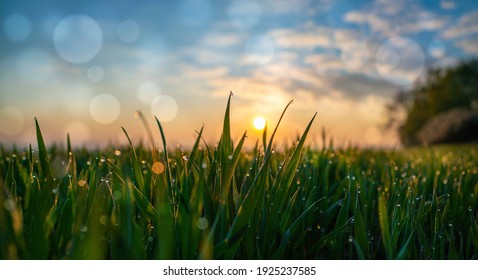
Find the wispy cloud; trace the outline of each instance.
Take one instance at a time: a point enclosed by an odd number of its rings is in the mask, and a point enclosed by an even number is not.
[[[467,36],[478,33],[478,12],[474,11],[476,12],[471,12],[460,17],[456,23],[447,29],[441,34],[444,39],[452,39]]]

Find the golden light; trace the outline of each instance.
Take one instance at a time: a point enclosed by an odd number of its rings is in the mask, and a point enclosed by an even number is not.
[[[157,174],[158,175],[164,172],[165,168],[163,164],[160,162],[154,162],[152,166],[152,169],[153,173]]]
[[[258,130],[263,130],[265,128],[266,124],[266,119],[260,115],[253,120],[253,126]]]

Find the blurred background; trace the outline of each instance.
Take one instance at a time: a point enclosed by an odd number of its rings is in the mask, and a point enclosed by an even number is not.
[[[139,0],[65,1],[1,0],[0,8],[0,144],[21,146],[35,141],[34,117],[38,118],[47,143],[65,143],[67,132],[76,146],[98,147],[124,143],[126,139],[120,129],[123,125],[135,141],[146,138],[140,121],[133,116],[139,109],[149,122],[158,140],[158,130],[153,125],[153,114],[160,118],[171,144],[192,145],[197,131],[205,124],[205,139],[214,143],[218,140],[229,90],[234,93],[231,111],[232,135],[238,137],[247,129],[249,137],[248,144],[253,145],[261,133],[260,127],[253,127],[259,116],[265,118],[270,126],[275,125],[285,105],[293,98],[293,103],[279,132],[279,139],[291,142],[304,128],[314,113],[319,112],[310,139],[313,143],[320,143],[322,127],[337,145],[352,144],[365,147],[393,147],[403,144],[446,142],[447,136],[429,134],[437,131],[430,119],[442,115],[435,123],[442,124],[447,112],[451,121],[461,117],[467,131],[474,130],[472,111],[477,109],[477,63],[472,60],[478,53],[478,2],[474,0],[454,1],[395,1],[267,0],[223,1],[201,0],[167,1]],[[417,102],[417,97],[425,100],[441,102]],[[408,119],[412,111],[420,116]],[[449,89],[440,94],[436,87]],[[449,113],[452,108],[459,108],[460,112]]]

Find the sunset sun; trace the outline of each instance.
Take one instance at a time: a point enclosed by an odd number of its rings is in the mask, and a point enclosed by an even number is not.
[[[257,116],[253,121],[253,126],[258,130],[263,130],[265,128],[266,124],[266,120],[265,118],[261,116]]]

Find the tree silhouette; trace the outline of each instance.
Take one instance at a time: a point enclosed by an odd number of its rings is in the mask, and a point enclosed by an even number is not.
[[[389,113],[388,127],[398,129],[401,142],[407,146],[419,144],[417,134],[424,125],[432,118],[437,115],[448,111],[455,108],[461,108],[473,110],[478,109],[478,59],[473,59],[449,68],[433,68],[428,71],[424,79],[416,82],[411,89],[398,91],[392,102],[387,105],[387,109]]]

